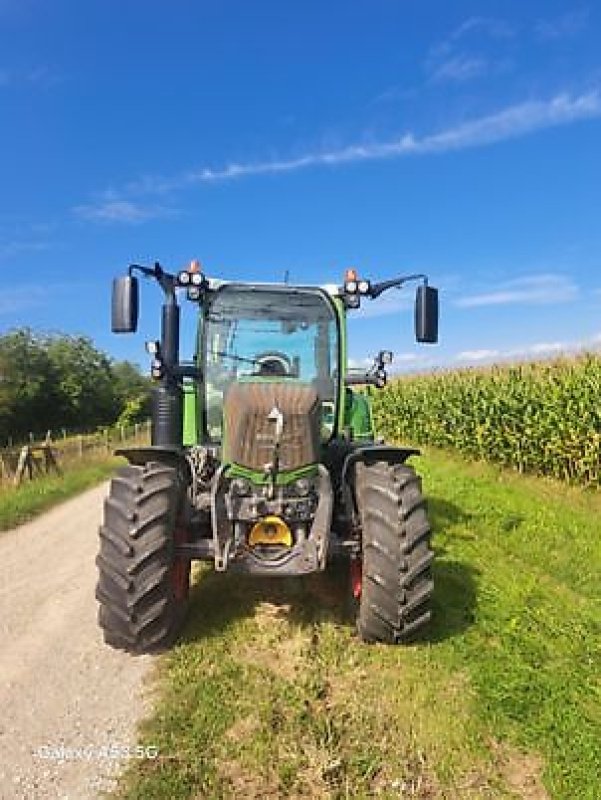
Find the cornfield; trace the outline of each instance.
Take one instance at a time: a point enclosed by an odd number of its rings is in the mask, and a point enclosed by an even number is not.
[[[392,440],[456,449],[470,458],[493,461],[521,472],[531,472],[589,486],[599,486],[601,482],[601,356],[586,354],[579,357],[479,369],[463,369],[402,378],[390,383],[384,391],[372,393],[376,423],[379,433]]]

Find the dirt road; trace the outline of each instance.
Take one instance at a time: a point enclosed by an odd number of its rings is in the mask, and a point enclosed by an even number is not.
[[[96,621],[95,589],[97,532],[106,485],[87,492],[16,530],[0,533],[0,799],[5,800],[20,798],[85,800],[112,786],[111,776],[120,768],[119,753],[137,758],[134,723],[146,712],[142,684],[151,663],[150,657],[133,658],[104,646]]]

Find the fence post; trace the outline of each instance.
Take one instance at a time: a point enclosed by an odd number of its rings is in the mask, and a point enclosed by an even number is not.
[[[14,482],[15,486],[19,486],[22,480],[26,469],[31,480],[33,474],[33,465],[32,465],[30,448],[28,445],[24,445],[20,452],[17,468],[15,475]]]
[[[107,453],[110,452],[109,430],[107,427],[105,430],[105,449]]]
[[[80,458],[83,458],[84,449],[83,442],[83,435],[79,433],[78,440],[78,453]]]

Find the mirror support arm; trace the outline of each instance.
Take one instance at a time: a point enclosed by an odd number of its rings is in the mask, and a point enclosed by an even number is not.
[[[176,283],[176,277],[169,273],[165,272],[158,262],[155,262],[153,268],[137,264],[131,264],[128,269],[128,274],[132,277],[134,270],[148,277],[154,278],[158,282],[166,297],[168,305],[176,305],[175,289]]]
[[[372,299],[379,297],[383,292],[395,287],[400,287],[405,283],[410,281],[419,280],[426,286],[428,285],[428,277],[424,274],[414,274],[412,275],[404,276],[377,283],[372,285],[368,296]]]

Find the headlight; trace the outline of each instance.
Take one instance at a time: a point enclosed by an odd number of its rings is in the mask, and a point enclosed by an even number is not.
[[[360,280],[358,283],[358,290],[360,294],[365,294],[369,293],[370,289],[370,282],[367,280]]]
[[[232,483],[232,493],[233,493],[239,496],[246,496],[250,494],[250,483],[246,479],[242,478],[236,478]]]
[[[311,489],[311,482],[306,478],[300,478],[296,480],[294,485],[297,495],[302,497],[308,495]]]
[[[345,287],[344,285],[345,291],[346,293],[353,294],[357,292],[358,288],[358,284],[356,280],[350,280],[345,282]]]
[[[189,285],[191,276],[189,272],[184,270],[185,271],[181,271],[178,275],[178,283],[183,286],[185,286]]]

